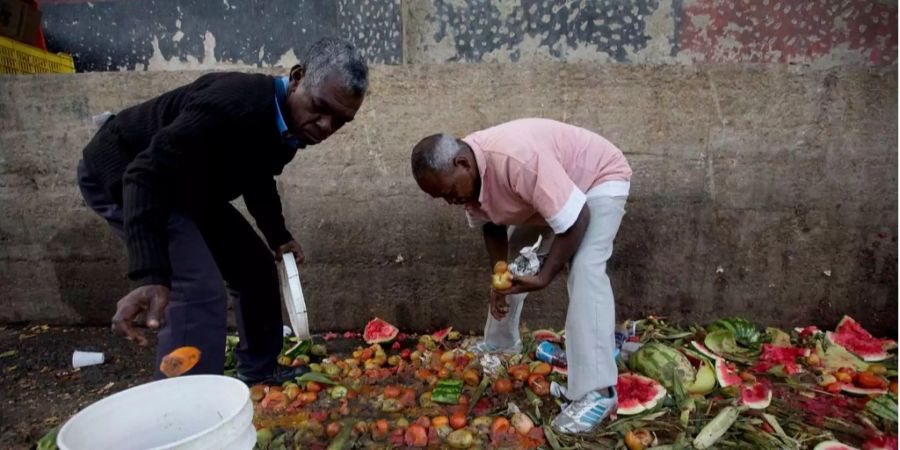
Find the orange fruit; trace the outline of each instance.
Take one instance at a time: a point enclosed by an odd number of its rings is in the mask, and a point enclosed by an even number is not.
[[[493,267],[493,274],[502,274],[508,271],[508,266],[506,262],[501,260],[502,261],[497,261]]]
[[[431,421],[431,425],[435,428],[446,425],[449,425],[449,420],[447,416],[435,416]]]
[[[196,365],[200,358],[201,351],[195,347],[189,346],[185,346],[174,350],[163,358],[160,364],[160,371],[168,377],[175,377],[183,374],[188,371]]]
[[[428,438],[426,429],[418,424],[411,424],[406,430],[404,436],[404,440],[407,445],[411,447],[424,447],[428,445]]]
[[[399,397],[401,393],[401,389],[399,387],[393,386],[387,386],[384,390],[384,398],[397,398]]]
[[[505,417],[497,416],[491,425],[491,432],[495,434],[505,433],[509,429],[510,425],[509,421]]]

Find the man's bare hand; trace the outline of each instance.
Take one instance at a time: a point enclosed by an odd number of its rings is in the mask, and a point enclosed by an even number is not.
[[[146,324],[148,328],[157,329],[163,324],[164,312],[170,298],[170,289],[163,285],[144,285],[133,290],[117,302],[117,310],[112,320],[112,328],[115,333],[122,335],[128,340],[133,341],[142,346],[146,346],[148,342],[145,336],[132,325],[139,314],[146,312]]]
[[[491,292],[490,307],[491,315],[498,321],[503,319],[506,315],[508,313],[509,305],[508,301],[505,295],[501,294],[496,291],[492,289]]]
[[[299,243],[294,240],[292,240],[278,247],[276,251],[276,260],[281,261],[284,254],[289,252],[293,254],[295,259],[296,264],[300,265],[304,262],[305,258],[303,251]]]

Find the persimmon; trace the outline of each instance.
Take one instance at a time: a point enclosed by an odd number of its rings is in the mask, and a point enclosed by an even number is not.
[[[160,364],[160,371],[168,377],[176,377],[181,375],[188,371],[196,365],[200,358],[201,353],[198,348],[190,346],[185,346],[176,349],[164,356]]]

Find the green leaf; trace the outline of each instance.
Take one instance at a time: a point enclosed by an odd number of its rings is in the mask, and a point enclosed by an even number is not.
[[[339,385],[332,380],[326,375],[321,373],[313,372],[309,372],[296,378],[297,383],[305,383],[309,381],[313,381],[320,384],[335,385]]]
[[[17,354],[17,350],[9,350],[0,354],[0,358],[2,358],[14,356]]]
[[[38,441],[36,446],[36,450],[57,450],[56,440],[58,431],[59,431],[60,427],[56,427],[49,431]]]

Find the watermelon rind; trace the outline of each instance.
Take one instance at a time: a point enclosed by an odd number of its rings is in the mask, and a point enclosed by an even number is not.
[[[875,395],[879,395],[887,393],[887,388],[864,388],[856,386],[849,384],[845,384],[841,386],[841,390],[846,393],[854,395],[864,396]]]
[[[714,361],[722,358],[717,355],[710,350],[703,344],[697,341],[691,341],[691,344],[697,351]]]
[[[758,382],[751,385],[741,385],[741,403],[751,409],[755,409],[760,410],[765,409],[770,405],[772,398],[772,390]],[[753,399],[752,397],[755,393],[755,389],[765,389],[766,396],[762,399]]]
[[[687,386],[694,382],[696,373],[686,356],[677,350],[661,343],[653,342],[644,345],[629,356],[628,365],[630,369],[659,382],[665,387],[670,390],[674,388],[675,380],[672,376],[673,372],[683,385]]]
[[[706,329],[710,332],[721,330],[726,330],[731,331],[735,338],[736,342],[746,347],[752,347],[760,344],[763,340],[763,335],[755,325],[749,321],[745,319],[737,317],[730,317],[717,320],[710,324]]]
[[[362,336],[368,344],[372,344],[388,342],[394,339],[399,334],[399,329],[380,318],[377,317],[367,323]],[[380,333],[380,335],[375,335],[376,331]],[[387,333],[383,332],[387,329]]]
[[[865,361],[870,362],[882,361],[888,358],[889,354],[883,350],[878,353],[864,353],[857,349],[855,350],[847,347],[837,342],[835,338],[836,337],[835,333],[828,331],[826,334],[826,338],[829,344],[840,346],[852,353],[860,357]]]
[[[715,365],[716,379],[721,387],[726,387],[740,384],[742,380],[735,370],[729,366],[730,363],[723,359],[717,359]]]
[[[653,385],[656,389],[654,397],[642,402],[635,400],[634,404],[628,405],[628,399],[623,399],[620,391],[617,414],[622,415],[634,415],[651,409],[655,407],[661,399],[665,397],[667,392],[665,388],[657,381],[647,377],[634,373],[625,373],[618,376],[619,380],[626,378],[632,378],[640,382]]]
[[[452,327],[449,327],[442,329],[435,332],[431,334],[433,340],[437,341],[435,342],[440,342],[444,340],[449,334],[452,330]]]
[[[703,359],[696,373],[696,377],[693,383],[687,387],[687,393],[705,395],[712,391],[716,387],[717,379],[715,372],[711,365]]]
[[[830,440],[821,442],[815,446],[813,450],[858,450],[857,448],[853,447],[847,445],[837,441]]]

